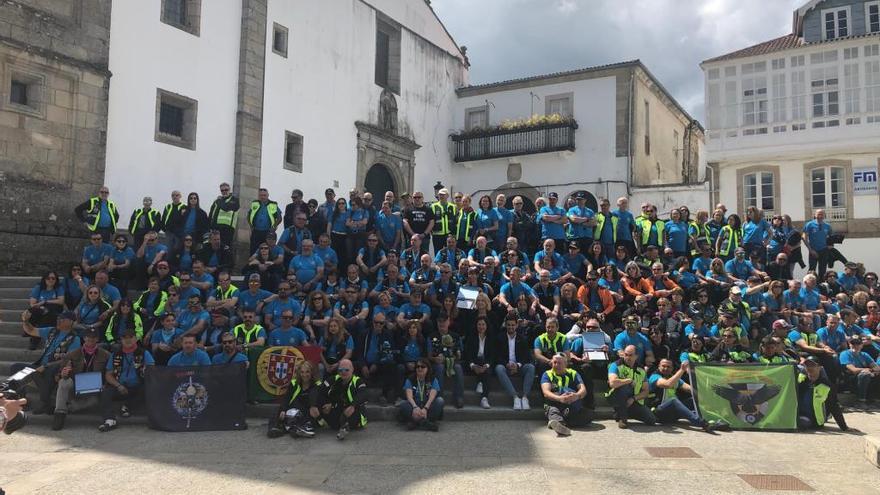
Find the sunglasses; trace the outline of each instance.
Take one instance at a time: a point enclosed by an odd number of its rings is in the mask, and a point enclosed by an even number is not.
[[[343,373],[345,372],[349,372],[352,370],[349,368],[344,368],[340,367],[339,369],[338,367],[338,371]]]
[[[427,369],[427,366],[423,365],[418,365],[414,367],[417,369]]]
[[[594,326],[592,326],[589,325],[585,327],[588,329],[598,329],[601,327],[593,325]]]
[[[101,241],[102,239],[102,237],[94,237],[90,239],[93,241]]]
[[[119,239],[114,242],[118,243],[124,243],[128,242],[124,239]]]

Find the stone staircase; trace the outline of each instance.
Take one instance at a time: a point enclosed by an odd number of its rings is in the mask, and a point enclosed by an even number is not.
[[[42,352],[27,350],[28,339],[21,336],[21,312],[27,308],[30,289],[40,281],[37,277],[0,277],[0,380],[9,376],[9,366],[16,362],[32,362],[39,358]],[[444,388],[444,396],[446,400],[445,420],[488,420],[541,419],[543,415],[542,403],[539,385],[536,381],[529,396],[531,411],[513,411],[512,400],[502,389],[500,384],[493,378],[490,384],[489,400],[492,408],[487,410],[479,406],[480,396],[475,391],[476,381],[474,377],[466,375],[464,394],[465,407],[461,409],[454,408],[451,389],[453,378],[448,378]],[[394,420],[397,410],[395,406],[378,406],[379,389],[367,388],[368,402],[367,410],[368,418],[372,420]],[[593,382],[597,405],[596,415],[601,418],[611,417],[611,410],[606,406],[602,395],[607,388],[606,382],[597,380]],[[275,413],[277,406],[273,404],[248,405],[248,417],[267,418]],[[78,414],[71,415],[71,419],[78,416],[93,422],[98,421],[97,409],[93,407]],[[145,416],[135,421],[146,421]],[[35,420],[48,417],[35,416]],[[33,401],[36,394],[30,394]]]

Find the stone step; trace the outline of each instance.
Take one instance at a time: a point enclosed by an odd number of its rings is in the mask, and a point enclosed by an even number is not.
[[[5,288],[26,289],[29,291],[32,287],[40,282],[40,277],[28,276],[0,276],[0,288]]]
[[[27,349],[26,338],[22,337],[21,340],[25,341],[19,348],[9,347],[4,347],[0,348],[0,361],[23,362],[32,362],[39,358],[42,354],[42,350],[37,350],[31,351]]]
[[[6,320],[0,321],[0,335],[20,335],[22,332],[22,324],[19,317],[19,319],[10,321]]]
[[[20,317],[23,310],[15,309],[9,309],[5,307],[0,308],[0,322],[16,322],[20,321]]]
[[[10,366],[16,362],[10,361],[0,361],[0,380],[2,380],[9,376]]]
[[[6,287],[0,287],[0,298],[23,298],[25,299],[29,297],[32,286],[25,288],[18,287],[14,288]]]
[[[20,314],[21,312],[29,307],[29,299],[27,298],[28,294],[23,293],[23,295],[13,296],[12,297],[0,296],[0,307],[4,310],[16,310]]]

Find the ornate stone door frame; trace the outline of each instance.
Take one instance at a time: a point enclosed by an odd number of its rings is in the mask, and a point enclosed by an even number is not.
[[[412,140],[392,133],[385,129],[363,122],[354,122],[358,131],[356,185],[358,189],[362,189],[364,184],[367,172],[374,164],[381,163],[387,167],[394,181],[397,193],[408,192],[412,193],[412,187],[414,182],[415,150],[422,147]]]

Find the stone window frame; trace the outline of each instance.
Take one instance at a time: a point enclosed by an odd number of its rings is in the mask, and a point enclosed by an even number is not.
[[[47,76],[40,72],[14,64],[5,64],[3,87],[0,91],[2,98],[2,109],[8,111],[19,113],[42,119],[46,119]],[[28,105],[17,104],[11,101],[11,87],[13,81],[27,84]]]
[[[389,18],[381,14],[377,14],[376,19],[376,52],[374,56],[375,74],[374,80],[375,84],[386,89],[399,96],[401,93],[401,77],[402,55],[401,43],[402,37],[402,30],[401,26]],[[389,39],[387,77],[387,84],[383,84],[379,79],[378,74],[379,65],[378,64],[378,41],[380,32],[387,35]]]
[[[282,161],[284,169],[294,172],[303,173],[304,141],[304,137],[299,134],[285,130],[285,135]],[[293,158],[292,162],[289,160],[290,156],[290,147],[294,145]]]
[[[877,7],[878,11],[880,11],[880,1],[869,1],[864,3],[865,15],[865,34],[872,34],[876,33],[880,31],[871,31],[870,10],[871,7]]]
[[[853,21],[851,8],[848,4],[844,6],[829,7],[829,8],[820,10],[820,22],[821,40],[825,41],[832,40],[853,35]],[[826,14],[833,14],[834,30],[834,36],[829,38],[827,34],[826,21]],[[839,14],[842,10],[846,12],[846,27],[847,35],[840,35],[840,18]]]
[[[814,169],[832,167],[840,167],[844,169],[845,200],[847,211],[847,220],[852,220],[854,217],[853,205],[852,160],[828,159],[824,159],[815,161],[804,163],[803,168],[804,193],[803,201],[805,214],[804,218],[808,220],[813,218],[814,209],[812,206],[812,185],[811,174]],[[834,223],[839,223],[845,226],[848,222],[841,222],[835,219]],[[825,206],[826,210],[831,207]]]
[[[773,197],[775,202],[774,206],[777,207],[773,211],[779,213],[781,209],[782,197],[781,199],[780,168],[778,165],[757,165],[736,169],[737,211],[741,212],[742,217],[749,206],[745,204],[744,189],[744,179],[746,175],[768,172],[772,174],[773,180]]]
[[[568,100],[569,110],[569,115],[564,115],[564,117],[574,117],[574,93],[572,92],[565,93],[545,96],[544,100],[545,102],[545,115],[551,115],[551,103],[555,101]]]
[[[272,52],[284,58],[288,58],[289,36],[289,28],[276,22],[273,23],[272,38]],[[278,48],[278,37],[283,36],[283,48]]]
[[[157,88],[155,122],[155,126],[154,141],[190,150],[196,150],[198,107],[198,101],[194,99],[161,88]],[[166,133],[160,131],[161,107],[162,103],[170,104],[184,109],[183,136],[181,137]]]
[[[490,122],[490,114],[488,106],[484,105],[479,106],[467,108],[465,110],[465,130],[470,130],[474,128],[470,124],[470,118],[472,114],[477,113],[485,113],[486,117],[486,127],[488,127]]]
[[[201,7],[202,0],[183,0],[186,10],[185,14],[186,20],[186,24],[180,24],[176,19],[170,19],[165,16],[166,8],[166,3],[170,0],[161,0],[160,11],[160,22],[199,37],[200,33]]]

